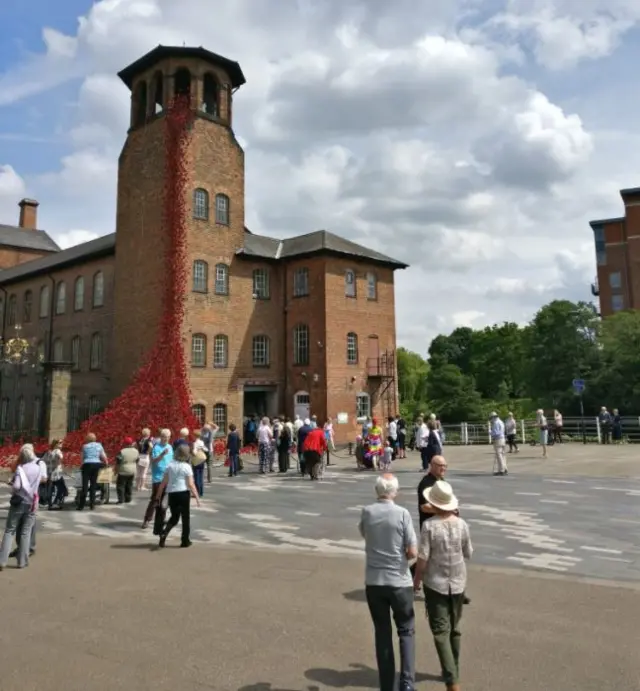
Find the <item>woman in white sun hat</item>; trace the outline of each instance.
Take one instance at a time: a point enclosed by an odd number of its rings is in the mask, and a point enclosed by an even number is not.
[[[442,670],[442,674],[448,691],[460,691],[459,679],[460,627],[467,576],[465,561],[471,558],[473,551],[468,527],[465,521],[457,516],[458,502],[450,483],[440,480],[424,491],[424,496],[434,512],[434,517],[424,523],[421,531],[414,585],[416,589],[423,583],[425,587],[425,599],[429,623]]]

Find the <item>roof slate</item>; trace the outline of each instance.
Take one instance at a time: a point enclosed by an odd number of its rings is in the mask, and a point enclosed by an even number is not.
[[[33,276],[75,264],[93,257],[107,255],[115,252],[115,233],[113,233],[79,245],[27,262],[0,271],[0,285],[20,280],[28,276]]]
[[[0,224],[0,245],[30,250],[56,252],[60,250],[59,246],[55,242],[45,231],[28,229],[15,226]]]

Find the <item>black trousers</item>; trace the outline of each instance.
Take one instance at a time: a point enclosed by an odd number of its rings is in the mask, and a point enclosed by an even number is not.
[[[286,472],[289,468],[289,452],[288,447],[284,446],[286,447],[278,449],[278,463],[280,472]]]
[[[82,484],[81,495],[78,503],[78,507],[81,511],[85,505],[88,491],[89,494],[89,505],[91,509],[94,507],[95,501],[95,496],[98,483],[97,484],[98,475],[102,467],[102,463],[84,463],[81,467]]]
[[[516,435],[514,434],[510,434],[508,435],[507,436],[507,441],[509,448],[510,452],[514,450],[518,451],[518,446],[516,440]]]
[[[154,535],[160,535],[164,525],[166,510],[164,507],[164,501],[166,493],[166,488],[159,500],[156,497],[158,489],[162,482],[152,483],[151,496],[144,517],[144,523],[146,524],[153,520],[154,520],[154,527],[153,531]]]
[[[119,475],[117,476],[116,487],[117,497],[118,503],[130,503],[132,499],[132,493],[134,477],[133,475]]]
[[[190,530],[190,504],[191,494],[189,490],[186,491],[174,492],[168,494],[168,500],[170,513],[170,517],[164,529],[163,533],[166,538],[172,529],[181,521],[182,523],[182,530],[181,541],[183,545],[189,542]]]

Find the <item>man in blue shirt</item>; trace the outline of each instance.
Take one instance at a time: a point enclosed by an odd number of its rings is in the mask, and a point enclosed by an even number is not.
[[[150,499],[144,517],[142,528],[146,529],[153,518],[155,513],[154,528],[154,534],[160,534],[164,525],[164,521],[166,510],[162,506],[162,502],[164,498],[164,492],[157,496],[164,477],[165,472],[168,466],[173,459],[173,449],[170,443],[171,432],[167,429],[161,430],[160,441],[153,446],[151,453],[152,487]]]
[[[303,448],[304,447],[304,443],[308,435],[312,430],[311,422],[308,418],[304,420],[303,426],[299,429],[297,437],[297,448],[301,475],[305,476],[305,464]]]
[[[494,466],[497,470],[494,470],[494,475],[503,476],[508,474],[505,455],[505,426],[496,412],[492,412],[490,418],[490,434],[495,456]]]

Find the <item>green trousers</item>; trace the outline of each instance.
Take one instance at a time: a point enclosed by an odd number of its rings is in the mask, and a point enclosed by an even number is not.
[[[462,616],[464,593],[444,595],[425,587],[425,600],[429,624],[442,670],[445,684],[450,685],[459,683],[459,663],[461,638],[460,621]]]

